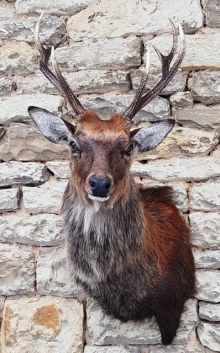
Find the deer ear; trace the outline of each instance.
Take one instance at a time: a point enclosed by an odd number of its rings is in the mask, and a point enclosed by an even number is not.
[[[49,140],[54,143],[59,144],[69,144],[70,138],[71,138],[71,134],[70,132],[74,133],[74,126],[67,122],[65,124],[65,121],[57,116],[44,109],[38,108],[39,107],[30,106],[28,109],[29,114],[34,121],[41,133]]]
[[[135,145],[140,152],[149,151],[151,150],[160,144],[172,129],[175,123],[175,120],[171,119],[167,119],[160,122],[154,123],[146,127],[141,128],[133,137],[133,140]]]

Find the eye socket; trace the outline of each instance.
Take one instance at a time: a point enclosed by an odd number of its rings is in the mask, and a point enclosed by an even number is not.
[[[122,155],[129,156],[131,156],[131,152],[133,151],[133,144],[130,144],[122,153]]]
[[[76,141],[71,141],[70,144],[71,149],[72,147],[72,152],[75,153],[80,154],[80,151],[78,147],[75,142]]]

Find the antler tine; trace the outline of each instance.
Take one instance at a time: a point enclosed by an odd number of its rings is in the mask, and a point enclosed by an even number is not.
[[[185,43],[184,34],[181,26],[179,23],[179,29],[180,47],[178,55],[172,67],[170,69],[170,65],[175,54],[176,54],[177,48],[178,39],[176,30],[174,25],[172,21],[170,20],[172,26],[173,38],[173,43],[171,51],[168,55],[162,55],[160,51],[155,47],[154,48],[162,64],[162,76],[159,82],[148,92],[143,96],[140,99],[133,107],[133,110],[130,110],[129,109],[130,107],[125,111],[126,115],[131,120],[135,115],[140,110],[158,95],[166,86],[171,80],[177,71],[183,60],[185,53]],[[127,114],[128,109],[129,115]],[[132,104],[133,105],[133,101]]]
[[[35,39],[37,47],[41,57],[40,64],[40,70],[46,77],[59,91],[67,100],[70,104],[76,114],[78,115],[82,114],[85,110],[79,101],[73,93],[60,71],[54,54],[54,47],[50,48],[45,48],[42,44],[39,37],[40,25],[44,13],[43,11],[37,22],[35,29]],[[48,62],[51,55],[53,69],[55,74],[48,68]]]

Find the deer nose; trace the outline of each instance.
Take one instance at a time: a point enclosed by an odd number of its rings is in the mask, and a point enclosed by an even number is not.
[[[100,197],[106,197],[108,194],[110,190],[111,184],[111,180],[108,178],[103,179],[99,179],[95,177],[90,177],[89,181],[90,189],[92,193],[93,196]]]

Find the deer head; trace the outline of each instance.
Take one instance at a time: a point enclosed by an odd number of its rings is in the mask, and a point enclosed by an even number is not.
[[[176,60],[170,68],[171,63],[177,51],[177,34],[174,25],[170,20],[173,31],[173,47],[167,56],[162,55],[156,47],[155,49],[161,61],[162,67],[162,78],[148,93],[142,94],[148,78],[150,66],[149,53],[147,58],[146,70],[142,77],[141,83],[131,104],[122,114],[115,114],[108,120],[101,120],[93,111],[85,110],[70,88],[60,71],[54,53],[54,48],[47,48],[42,45],[39,38],[41,16],[38,21],[35,32],[36,42],[41,58],[40,63],[40,70],[68,102],[74,111],[76,118],[76,126],[41,108],[31,106],[27,109],[30,115],[43,135],[54,143],[69,145],[72,174],[70,183],[85,204],[91,204],[93,200],[101,202],[108,201],[112,205],[124,194],[129,186],[130,174],[130,167],[134,151],[148,151],[160,144],[173,127],[175,120],[167,119],[130,132],[132,125],[131,119],[147,104],[161,92],[174,76],[182,61],[185,53],[185,43],[182,29],[179,24],[180,45]],[[48,61],[51,56],[53,72],[48,68]]]

